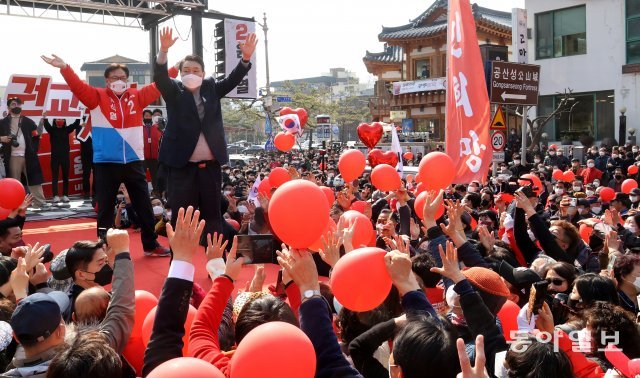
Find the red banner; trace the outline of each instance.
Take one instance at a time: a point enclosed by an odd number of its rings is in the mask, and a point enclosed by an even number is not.
[[[476,27],[469,0],[449,0],[448,13],[448,34],[449,42],[447,80],[446,125],[446,150],[448,154],[454,161],[456,173],[454,183],[468,183],[475,180],[485,182],[492,159],[492,151],[490,143],[490,107],[485,80],[484,65],[481,56],[477,38]]]

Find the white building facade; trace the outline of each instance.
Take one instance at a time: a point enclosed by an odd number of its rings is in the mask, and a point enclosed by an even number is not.
[[[560,100],[565,89],[573,90],[570,103],[571,111],[564,112],[560,117],[547,125],[546,130],[550,142],[572,140],[576,145],[582,136],[591,135],[598,141],[608,138],[613,138],[622,143],[619,139],[620,114],[626,109],[626,128],[640,130],[640,95],[639,91],[640,59],[640,0],[526,0],[525,5],[528,17],[529,41],[529,63],[541,65],[540,99],[539,106],[533,111],[540,117],[553,111]]]

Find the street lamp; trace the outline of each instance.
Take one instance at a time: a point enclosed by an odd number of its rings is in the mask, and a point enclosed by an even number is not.
[[[619,117],[619,145],[625,145],[626,141],[626,116],[625,114],[627,110],[626,106],[622,106],[619,110],[621,114]]]

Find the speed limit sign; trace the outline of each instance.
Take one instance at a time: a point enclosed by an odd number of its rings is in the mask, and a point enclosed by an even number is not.
[[[494,131],[491,137],[491,141],[492,147],[494,151],[503,151],[505,147],[506,141],[506,137],[504,133],[504,132],[498,130]]]

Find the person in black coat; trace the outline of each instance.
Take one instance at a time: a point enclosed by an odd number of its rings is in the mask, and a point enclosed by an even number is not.
[[[53,119],[53,125],[45,118],[43,118],[44,127],[49,135],[51,148],[51,164],[53,201],[57,203],[60,199],[58,196],[58,176],[60,168],[62,172],[63,188],[63,193],[62,202],[69,202],[68,193],[69,195],[69,179],[70,157],[69,135],[80,125],[80,118],[68,126],[65,119]],[[46,117],[46,111],[42,116]]]
[[[24,174],[29,190],[34,197],[34,207],[39,208],[46,205],[45,199],[42,188],[43,176],[38,157],[38,148],[40,136],[40,132],[35,122],[29,118],[21,115],[22,107],[22,100],[16,96],[7,100],[7,104],[11,113],[0,121],[0,142],[2,147],[1,151],[3,158],[7,175],[20,181]]]
[[[242,59],[235,68],[225,79],[217,81],[212,77],[205,78],[204,63],[201,57],[189,54],[180,64],[181,81],[169,79],[167,65],[167,51],[175,42],[170,28],[164,28],[160,35],[160,49],[154,71],[154,81],[167,105],[167,123],[159,154],[159,160],[166,170],[168,202],[173,209],[190,206],[198,207],[206,223],[205,234],[221,233],[223,219],[220,211],[222,181],[221,166],[228,162],[228,156],[222,118],[220,99],[241,83],[251,68],[250,58],[254,53],[257,41],[254,33],[249,34],[246,43],[239,45]],[[177,214],[174,213],[170,223],[175,224]],[[202,238],[201,245],[206,245],[206,238]]]
[[[83,193],[84,199],[91,199],[91,175],[93,164],[93,151],[92,138],[90,133],[86,133],[89,135],[83,135],[83,128],[90,127],[90,117],[88,118],[83,118],[83,122],[78,124],[75,129],[76,135],[76,139],[80,143],[81,151],[82,176],[83,188]]]

